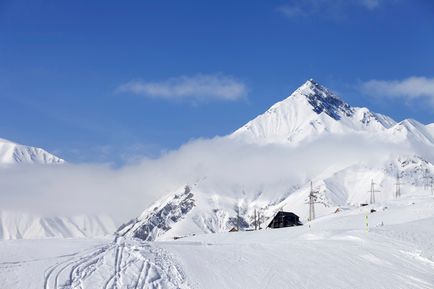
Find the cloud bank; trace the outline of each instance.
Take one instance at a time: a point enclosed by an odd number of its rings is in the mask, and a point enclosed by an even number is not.
[[[217,138],[192,141],[178,149],[167,153],[156,159],[144,159],[140,162],[119,168],[101,165],[75,165],[71,164],[58,166],[20,166],[0,169],[0,203],[2,208],[48,215],[67,215],[83,213],[104,213],[114,216],[116,220],[125,221],[138,215],[159,198],[184,186],[205,179],[207,186],[220,195],[239,198],[242,193],[252,196],[260,191],[282,192],[293,186],[302,184],[331,167],[335,168],[344,167],[362,160],[366,162],[377,162],[393,153],[401,153],[407,150],[405,146],[373,142],[360,136],[345,136],[323,137],[314,142],[302,145],[296,148],[282,145],[253,145],[226,138]]]
[[[399,80],[371,80],[366,82],[362,84],[362,90],[366,93],[372,96],[379,97],[396,98],[403,99],[407,101],[420,100],[425,100],[433,106],[434,106],[434,78],[420,77],[413,76],[405,79]]]
[[[247,94],[247,89],[246,85],[233,77],[219,74],[213,74],[209,75],[203,74],[197,74],[199,75],[174,77],[161,81],[148,81],[134,80],[119,86],[116,91],[121,93],[126,92],[150,98],[156,98],[168,100],[200,102],[217,100],[222,101],[236,101],[245,98]]]

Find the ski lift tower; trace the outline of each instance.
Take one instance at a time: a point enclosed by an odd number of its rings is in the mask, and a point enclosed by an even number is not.
[[[371,183],[370,196],[370,204],[374,204],[376,201],[375,194],[376,192],[380,192],[379,190],[375,190],[375,184],[373,180],[374,179],[371,179]]]
[[[317,197],[316,194],[319,192],[313,190],[313,184],[311,180],[310,185],[309,202],[309,217],[308,221],[311,221],[315,219],[315,205]]]
[[[432,178],[429,174],[429,173],[428,169],[426,169],[423,177],[424,181],[424,190],[426,190],[431,189],[431,193],[432,191],[432,182],[433,184]]]
[[[401,195],[401,190],[400,185],[401,185],[400,181],[400,177],[399,173],[397,173],[396,182],[396,189],[395,196],[397,200]]]

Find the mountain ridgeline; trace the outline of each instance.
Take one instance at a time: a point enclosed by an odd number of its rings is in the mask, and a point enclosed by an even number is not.
[[[376,199],[378,203],[395,198],[395,188],[398,177],[402,184],[403,195],[428,194],[426,181],[434,177],[434,167],[432,163],[434,147],[434,124],[424,125],[414,120],[409,119],[398,122],[387,116],[372,112],[368,108],[353,107],[328,89],[311,79],[307,81],[287,98],[273,105],[265,112],[224,138],[229,140],[254,145],[276,144],[296,152],[305,145],[316,141],[320,143],[323,137],[336,141],[336,148],[342,136],[364,137],[372,142],[379,142],[392,145],[402,144],[411,148],[410,153],[400,154],[391,152],[387,159],[373,165],[365,162],[363,158],[343,167],[334,166],[330,163],[330,168],[299,183],[288,183],[284,191],[271,191],[258,187],[256,191],[246,193],[241,187],[236,195],[216,194],[217,189],[211,188],[206,178],[194,184],[188,184],[172,191],[145,211],[139,216],[120,228],[117,234],[148,240],[164,240],[201,233],[210,233],[228,231],[237,225],[244,229],[250,229],[259,224],[263,229],[277,211],[284,209],[294,212],[305,222],[308,216],[308,198],[311,180],[317,192],[316,216],[321,216],[333,213],[337,210],[360,205],[369,201],[369,185],[374,182],[378,190]],[[336,160],[340,157],[335,151]]]
[[[109,216],[103,215],[87,215],[83,214],[72,216],[53,216],[49,217],[27,212],[11,210],[0,207],[0,239],[33,239],[56,238],[78,238],[102,236],[112,234],[116,227],[114,222]],[[8,170],[10,168],[22,165],[34,166],[59,165],[65,164],[64,160],[40,148],[18,144],[8,140],[0,139],[0,169]]]

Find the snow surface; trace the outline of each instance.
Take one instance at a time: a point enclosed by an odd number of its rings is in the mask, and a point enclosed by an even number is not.
[[[116,225],[110,217],[102,215],[80,215],[68,217],[63,216],[51,217],[45,217],[32,214],[13,211],[0,210],[0,239],[10,240],[11,239],[30,239],[53,238],[60,238],[99,237],[112,234],[116,229]]]
[[[104,236],[112,233],[117,229],[113,219],[105,215],[84,215],[47,217],[25,212],[14,211],[0,207],[0,239],[30,239],[53,238],[63,238],[96,237]],[[65,164],[64,160],[42,149],[19,144],[4,139],[0,139],[0,166],[6,170],[14,166],[27,165],[44,165]]]
[[[206,178],[194,184],[186,184],[189,190],[187,199],[183,187],[175,189],[120,229],[118,234],[130,237],[138,237],[144,240],[166,240],[195,234],[223,232],[228,231],[239,222],[241,227],[245,229],[254,227],[254,212],[261,213],[261,222],[268,222],[281,209],[294,212],[304,220],[308,218],[308,208],[307,204],[311,180],[318,193],[317,216],[329,215],[339,208],[357,206],[370,200],[370,183],[374,180],[377,201],[386,201],[394,198],[396,178],[399,174],[402,195],[412,195],[424,189],[430,178],[434,178],[434,166],[426,159],[433,159],[434,143],[430,125],[426,126],[414,120],[409,119],[397,123],[389,117],[371,112],[366,108],[352,107],[328,89],[313,80],[309,80],[286,99],[273,105],[270,109],[227,137],[232,140],[256,144],[276,143],[295,151],[324,134],[335,140],[337,148],[340,135],[367,135],[372,142],[381,142],[390,145],[400,143],[410,148],[410,154],[391,153],[385,160],[377,160],[375,165],[366,162],[363,156],[357,161],[343,168],[331,163],[329,168],[318,175],[313,175],[301,183],[270,184],[248,190],[242,184],[229,189],[222,189]],[[335,157],[338,161],[340,156],[338,151]]]
[[[40,148],[32,147],[19,144],[13,142],[5,139],[0,139],[0,165],[8,165],[21,163],[24,164],[59,164],[64,163],[64,160]]]
[[[120,237],[109,239],[90,240],[82,239],[16,240],[0,242],[0,288],[161,288],[205,288],[209,289],[238,288],[386,288],[434,288],[434,196],[426,194],[418,194],[365,207],[353,208],[320,218],[304,226],[246,232],[207,234],[184,238],[174,241],[150,242]],[[377,211],[370,213],[371,208]]]
[[[433,129],[433,124],[426,126],[412,119],[407,119],[397,123],[390,117],[370,111],[366,108],[352,107],[328,89],[312,80],[308,80],[286,99],[275,104],[263,114],[252,120],[229,136],[231,138],[256,143],[283,143],[298,144],[304,141],[311,140],[325,134],[338,134],[359,133],[372,136],[376,138],[393,142],[420,142],[434,146]]]
[[[224,232],[228,231],[240,222],[240,226],[244,229],[254,228],[255,212],[261,214],[261,223],[268,223],[280,209],[296,213],[304,221],[308,220],[308,197],[310,190],[310,181],[291,187],[274,187],[249,191],[237,188],[230,192],[221,192],[205,179],[189,187],[181,188],[169,194],[146,210],[138,217],[122,227],[117,233],[123,236],[140,238],[147,241],[158,240],[168,240],[178,237],[189,236],[194,234]],[[370,187],[371,181],[375,182],[375,195],[377,203],[395,199],[396,187],[396,177],[399,176],[401,185],[400,190],[402,197],[416,196],[431,191],[426,186],[428,179],[434,177],[434,165],[418,156],[412,155],[399,155],[390,158],[376,166],[369,165],[362,162],[340,169],[333,168],[311,179],[317,196],[316,215],[321,216],[332,214],[338,209],[353,208],[370,201]]]
[[[431,135],[433,138],[434,136],[434,123],[433,123],[426,125],[427,132],[428,131]]]

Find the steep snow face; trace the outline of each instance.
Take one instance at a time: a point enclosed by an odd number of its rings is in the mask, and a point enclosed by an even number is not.
[[[185,186],[183,190],[170,195],[160,202],[156,203],[148,209],[143,212],[140,217],[131,221],[127,224],[121,227],[118,231],[119,235],[133,237],[148,241],[154,240],[173,228],[171,227],[178,222],[188,214],[195,205],[194,196],[189,186]]]
[[[240,139],[248,142],[271,143],[291,143],[295,144],[307,139],[311,139],[324,133],[336,133],[340,134],[353,131],[360,132],[382,132],[396,124],[394,120],[386,116],[370,112],[367,108],[362,108],[352,107],[341,99],[328,89],[312,80],[309,80],[286,99],[273,105],[269,110],[248,123],[233,133],[230,138]]]
[[[111,234],[115,231],[116,227],[111,218],[102,215],[98,216],[94,215],[81,215],[69,217],[46,217],[25,213],[9,211],[4,210],[0,212],[0,239],[8,240],[15,239],[32,239],[55,238],[72,238],[95,237],[103,236]]]
[[[4,139],[0,139],[0,165],[8,165],[21,163],[32,164],[57,164],[64,163],[64,160],[61,159],[54,155],[53,155],[42,149],[18,144]]]
[[[407,140],[419,142],[424,144],[433,145],[434,143],[434,136],[431,134],[429,126],[426,126],[412,119],[407,119],[397,124],[391,128],[391,134],[395,140]]]

